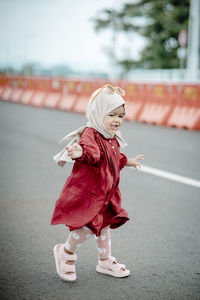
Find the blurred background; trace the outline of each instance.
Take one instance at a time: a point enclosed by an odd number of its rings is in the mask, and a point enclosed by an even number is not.
[[[87,0],[83,1],[79,0],[70,1],[66,0],[0,0],[0,72],[10,74],[60,76],[76,76],[106,78],[122,78],[134,80],[165,80],[199,81],[200,77],[199,72],[199,23],[200,9],[198,0],[165,0],[161,1],[149,0],[103,0],[99,1]]]

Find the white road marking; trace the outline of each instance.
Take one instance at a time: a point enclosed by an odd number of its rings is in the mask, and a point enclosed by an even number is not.
[[[155,168],[150,167],[145,165],[142,165],[141,169],[139,171],[146,173],[147,173],[164,178],[184,184],[200,188],[200,181],[198,180],[193,179],[188,177],[186,177],[176,174],[165,171]],[[131,168],[134,169],[135,171],[135,168]]]

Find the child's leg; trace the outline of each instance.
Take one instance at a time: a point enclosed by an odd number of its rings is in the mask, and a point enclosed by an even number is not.
[[[63,279],[68,281],[72,281],[76,280],[75,265],[75,261],[77,260],[77,256],[75,252],[80,245],[90,236],[92,235],[92,231],[88,228],[84,227],[77,230],[71,231],[67,240],[65,244],[59,244],[54,247],[54,254],[56,265],[57,272],[59,276]]]
[[[85,241],[87,239],[92,235],[92,231],[87,227],[84,226],[84,227],[70,232],[70,233],[64,247],[65,247],[66,251],[67,249],[66,253],[68,253],[68,254],[76,252],[78,247],[80,247]]]
[[[98,237],[95,236],[97,248],[98,254],[98,256],[100,260],[104,260],[108,259],[111,255],[111,240],[109,227],[108,227],[101,229],[101,235]]]
[[[98,264],[96,268],[96,271],[104,274],[110,275],[116,277],[125,277],[130,275],[130,271],[126,269],[126,268],[123,264],[119,264],[115,258],[111,256],[111,243],[109,227],[107,227],[103,229],[102,228],[100,237],[95,236],[97,247],[98,255],[99,259]]]

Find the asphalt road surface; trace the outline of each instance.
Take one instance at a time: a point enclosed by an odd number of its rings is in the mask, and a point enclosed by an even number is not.
[[[1,265],[0,280],[1,284],[0,299],[18,299],[107,300],[133,299],[138,300],[159,300],[164,299],[185,300],[200,299],[200,189],[126,168],[121,173],[121,179],[120,186],[122,195],[123,207],[128,210],[130,219],[124,226],[111,232],[112,240],[112,254],[131,271],[131,276],[123,279],[118,279],[100,274],[95,271],[97,261],[95,240],[91,238],[78,250],[77,274],[78,278],[76,282],[70,283],[62,281],[57,275],[52,250],[54,245],[66,240],[69,230],[63,225],[51,226],[50,221],[56,200],[71,169],[71,164],[60,169],[51,158],[62,149],[57,141],[69,132],[85,124],[85,117],[74,113],[31,107],[10,103],[0,102],[0,182],[1,216],[0,220],[1,234]],[[124,122],[122,132],[129,145],[124,151],[130,156],[143,153],[146,165],[195,179],[200,180],[200,132],[146,125],[135,122]]]

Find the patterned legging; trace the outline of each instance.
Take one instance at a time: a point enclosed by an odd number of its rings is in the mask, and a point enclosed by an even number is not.
[[[73,253],[77,251],[77,248],[81,246],[85,241],[87,239],[93,235],[96,241],[98,256],[101,259],[106,259],[111,256],[111,243],[109,227],[103,228],[101,231],[101,235],[98,237],[92,233],[92,231],[87,227],[85,226],[81,228],[73,231],[71,231],[65,244],[65,248],[69,251]]]

